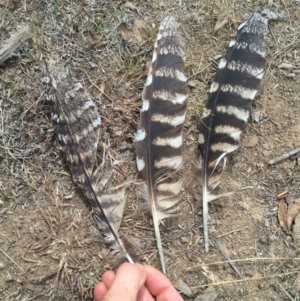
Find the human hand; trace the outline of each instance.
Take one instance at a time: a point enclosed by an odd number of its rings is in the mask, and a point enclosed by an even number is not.
[[[139,264],[125,263],[118,268],[116,274],[112,271],[108,271],[103,274],[101,283],[97,284],[94,290],[94,301],[152,301],[183,301],[183,299],[166,276],[151,266],[143,266]]]

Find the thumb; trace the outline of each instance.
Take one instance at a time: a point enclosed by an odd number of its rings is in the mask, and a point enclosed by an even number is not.
[[[127,263],[123,263],[119,268],[116,273],[116,275],[113,283],[106,295],[103,301],[136,301],[138,293],[140,289],[144,284],[146,280],[146,273],[141,265],[137,264]]]

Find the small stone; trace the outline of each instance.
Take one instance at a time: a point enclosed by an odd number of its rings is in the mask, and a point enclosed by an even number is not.
[[[194,88],[199,84],[199,82],[195,80],[189,80],[188,82],[188,86]]]
[[[188,237],[181,237],[181,241],[184,243],[189,243],[190,241]]]
[[[251,119],[256,122],[258,123],[260,121],[261,117],[261,113],[258,109],[258,111],[252,111],[251,115]]]
[[[268,237],[264,236],[260,239],[260,242],[263,244],[267,244],[268,242]]]
[[[2,262],[0,262],[0,270],[2,270],[6,268],[5,264]]]
[[[246,146],[246,148],[255,147],[257,145],[258,141],[259,141],[257,136],[251,136],[253,137],[245,138],[243,139],[242,142],[245,148]]]
[[[13,279],[10,273],[8,273],[8,274],[5,280],[7,281],[5,282],[9,282],[13,281]]]
[[[293,240],[294,239],[290,236],[287,236],[286,239],[287,242],[291,243]]]
[[[215,56],[214,59],[215,60],[217,60],[221,58],[222,56],[223,55],[219,54]]]
[[[294,65],[290,63],[282,63],[278,65],[278,68],[283,69],[293,69],[294,67]]]
[[[192,292],[190,288],[182,279],[178,279],[175,285],[178,290],[188,297],[191,297],[192,296]]]
[[[193,300],[195,301],[215,301],[217,299],[218,295],[218,294],[213,287],[209,287],[205,290],[199,295]]]

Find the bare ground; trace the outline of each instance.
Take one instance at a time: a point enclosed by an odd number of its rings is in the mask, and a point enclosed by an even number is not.
[[[184,128],[185,184],[179,216],[161,225],[167,268],[167,274],[174,283],[180,278],[191,287],[193,296],[184,300],[192,300],[212,283],[224,283],[214,286],[220,300],[299,300],[300,283],[299,242],[294,241],[280,228],[276,212],[278,205],[277,195],[287,190],[293,198],[300,198],[300,169],[296,159],[268,167],[268,160],[300,146],[300,116],[300,36],[299,1],[249,1],[238,4],[234,1],[137,1],[137,11],[126,8],[125,2],[111,1],[25,0],[21,2],[0,0],[0,40],[4,41],[23,24],[30,24],[34,36],[18,55],[8,60],[0,68],[0,300],[91,300],[93,288],[105,270],[116,267],[116,261],[107,249],[93,224],[89,211],[73,183],[58,146],[50,118],[50,109],[45,100],[41,80],[44,70],[44,61],[57,56],[63,66],[70,67],[97,104],[102,118],[102,140],[110,140],[111,153],[128,158],[127,177],[131,179],[137,178],[133,139],[139,118],[140,96],[146,76],[146,63],[151,59],[153,43],[159,23],[167,15],[174,15],[178,20],[187,45],[186,72],[189,78],[190,89],[187,121]],[[215,72],[213,59],[224,54],[228,42],[245,16],[255,11],[261,11],[268,3],[273,11],[285,12],[286,21],[270,22],[267,44],[268,50],[266,74],[253,106],[263,114],[259,123],[251,121],[243,133],[243,138],[258,137],[258,143],[252,148],[242,146],[229,157],[227,167],[222,176],[220,192],[245,187],[231,197],[215,201],[209,208],[213,224],[210,229],[211,237],[219,240],[236,264],[241,276],[234,272],[215,245],[211,244],[209,253],[204,252],[202,226],[202,206],[199,198],[197,137],[202,109],[208,96],[209,86]],[[144,209],[134,187],[128,190],[127,206],[121,230],[131,234],[140,240],[139,261],[160,267],[150,215]],[[149,25],[148,37],[139,45],[125,44],[117,29],[121,22],[132,24],[134,18],[139,18]],[[213,35],[211,33],[221,10],[231,11],[230,22]],[[292,65],[291,69],[281,69],[277,66],[284,62]]]

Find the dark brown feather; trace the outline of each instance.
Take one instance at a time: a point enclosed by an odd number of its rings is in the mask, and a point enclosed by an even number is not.
[[[257,92],[264,73],[265,57],[266,53],[265,46],[265,40],[267,32],[267,20],[257,13],[253,13],[239,28],[236,37],[230,42],[225,57],[221,59],[218,70],[211,86],[211,95],[206,105],[203,115],[202,123],[200,127],[199,146],[203,160],[203,219],[205,242],[205,247],[208,251],[208,233],[207,226],[208,202],[226,194],[213,195],[212,191],[218,185],[218,181],[211,177],[215,169],[222,159],[226,159],[226,155],[238,148],[241,131],[249,118],[252,102]]]
[[[156,43],[155,43],[152,61],[147,80],[142,95],[143,103],[140,122],[136,137],[137,166],[144,184],[142,190],[143,196],[149,203],[151,209],[159,254],[163,272],[165,272],[165,265],[159,228],[159,221],[175,213],[175,206],[180,199],[179,194],[182,184],[182,180],[175,182],[166,182],[166,177],[172,178],[172,173],[178,170],[182,165],[182,127],[185,120],[186,109],[187,85],[187,79],[184,73],[184,46],[181,38],[177,31],[178,25],[173,17],[166,17],[160,26]]]
[[[112,169],[108,172],[104,168],[104,162],[96,168],[96,154],[99,141],[101,120],[94,102],[86,93],[81,83],[77,81],[74,77],[62,71],[58,71],[54,68],[49,76],[44,77],[44,81],[50,86],[46,94],[47,100],[52,108],[52,118],[56,128],[56,132],[74,181],[79,187],[90,203],[92,209],[93,217],[97,226],[105,236],[107,242],[115,254],[126,258],[132,263],[132,260],[125,248],[122,241],[119,236],[118,232],[122,218],[125,201],[125,185],[111,186],[116,171]]]

